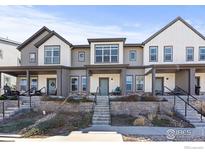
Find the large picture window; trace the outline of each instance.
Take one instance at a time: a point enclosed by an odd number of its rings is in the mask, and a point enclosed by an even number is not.
[[[44,57],[45,55],[44,59],[44,63],[47,64],[60,64],[60,46],[45,46],[44,49]]]
[[[159,60],[157,59],[158,53],[158,47],[154,46],[150,46],[149,49],[149,61],[152,62],[156,62]]]
[[[165,46],[164,49],[164,62],[172,62],[173,61],[173,57],[172,59],[173,55],[173,50],[172,46]]]
[[[136,91],[143,91],[144,89],[144,76],[136,76]]]
[[[71,77],[71,91],[75,92],[78,91],[78,84],[79,80],[78,77]]]
[[[133,76],[129,75],[127,75],[126,78],[126,91],[132,91],[132,90]]]
[[[95,62],[98,63],[114,63],[118,62],[119,48],[119,46],[117,45],[96,45],[95,48]]]

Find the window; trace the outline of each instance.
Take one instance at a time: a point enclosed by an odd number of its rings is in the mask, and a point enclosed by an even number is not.
[[[60,64],[60,46],[45,46],[44,51],[45,60],[44,63],[47,64]]]
[[[80,62],[84,62],[85,60],[85,52],[82,51],[78,53],[78,61]]]
[[[25,79],[21,79],[20,82],[20,91],[26,91],[27,87],[27,80]]]
[[[96,45],[95,48],[95,62],[98,63],[113,63],[118,62],[118,57],[119,49],[118,45]]]
[[[192,47],[187,47],[186,50],[186,61],[193,61],[194,59],[194,48]]]
[[[31,82],[31,85],[30,85],[33,90],[37,90],[38,86],[38,82],[37,78],[32,78],[30,82]]]
[[[82,81],[82,91],[86,91],[87,89],[87,81],[86,76],[83,76],[82,79],[81,83]]]
[[[143,91],[144,89],[144,76],[136,76],[136,91]]]
[[[129,52],[129,60],[132,61],[136,61],[136,51],[133,51],[133,50]]]
[[[11,85],[11,78],[9,76],[3,75],[4,79],[4,85],[12,86]]]
[[[199,60],[205,60],[205,47],[200,47],[199,50]]]
[[[158,52],[158,47],[154,46],[151,46],[149,49],[149,61],[152,62],[157,62],[158,58],[157,60]]]
[[[78,91],[78,77],[71,77],[71,91],[76,92],[74,91]]]
[[[170,62],[174,59],[172,58],[173,56],[173,48],[170,46],[165,46],[164,49],[164,62]]]
[[[35,63],[36,61],[36,53],[29,53],[29,62],[31,63]]]
[[[132,85],[133,77],[131,75],[127,75],[126,78],[126,91],[132,91]]]

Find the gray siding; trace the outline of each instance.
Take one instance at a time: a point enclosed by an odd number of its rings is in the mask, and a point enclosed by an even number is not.
[[[124,64],[129,64],[131,66],[142,66],[143,64],[143,48],[141,47],[124,47]],[[129,56],[130,49],[131,50],[136,50],[136,61],[130,61]]]
[[[38,51],[37,53],[38,49],[33,45],[49,33],[46,31],[44,32],[31,42],[24,47],[21,51],[21,65],[24,66],[34,66],[38,65]],[[29,54],[30,52],[35,53],[36,53],[36,63],[30,63],[29,60]]]
[[[189,90],[189,70],[182,70],[175,73],[175,85],[180,87],[188,92]]]
[[[74,67],[81,67],[85,65],[89,65],[90,63],[90,48],[74,48],[76,49],[72,49],[71,54],[71,66]],[[78,53],[82,51],[85,52],[85,60],[84,62],[80,62],[78,59]]]

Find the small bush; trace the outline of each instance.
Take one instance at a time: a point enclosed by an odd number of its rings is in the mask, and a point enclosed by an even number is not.
[[[29,137],[37,135],[41,135],[42,133],[40,129],[38,128],[32,128],[24,134],[23,137]]]
[[[170,125],[171,124],[170,120],[166,119],[158,119],[156,116],[152,121],[152,123],[154,126],[165,127]]]
[[[6,100],[7,98],[5,95],[1,95],[0,98],[0,100]]]
[[[133,123],[134,126],[144,126],[145,124],[145,118],[143,117],[139,117],[135,119]]]

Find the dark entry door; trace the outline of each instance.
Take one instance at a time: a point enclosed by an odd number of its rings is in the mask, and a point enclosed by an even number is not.
[[[47,80],[47,94],[50,95],[56,95],[56,79],[54,78],[50,79],[52,78],[48,79]]]
[[[164,78],[162,77],[157,77],[155,83],[155,93],[158,95],[163,95],[164,91],[164,87],[163,89],[164,85]]]
[[[99,81],[99,85],[100,89],[99,89],[101,97],[102,96],[107,96],[109,92],[109,78],[100,78]]]

